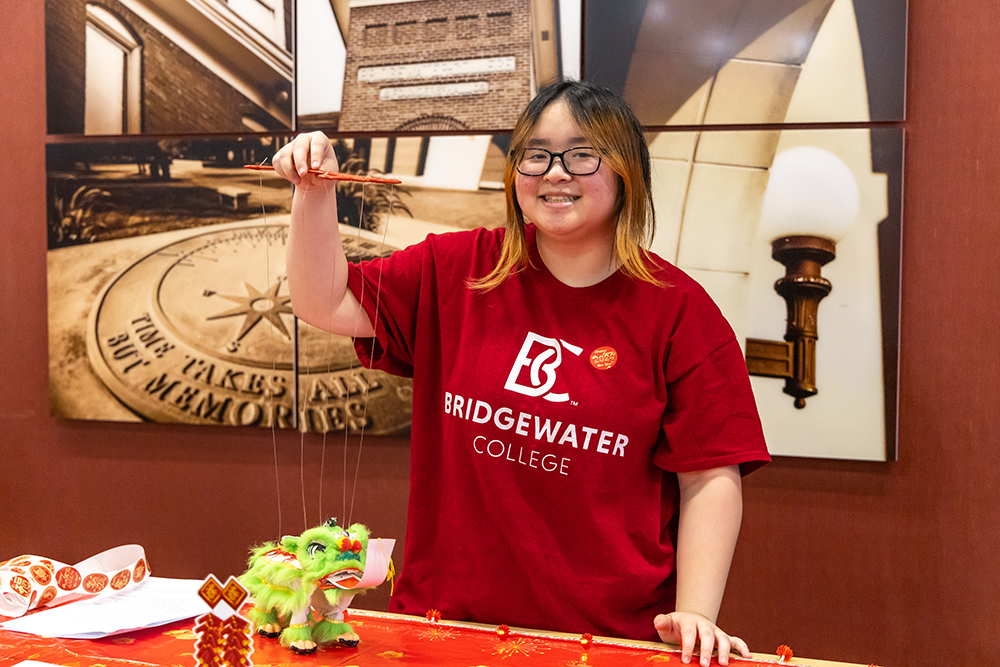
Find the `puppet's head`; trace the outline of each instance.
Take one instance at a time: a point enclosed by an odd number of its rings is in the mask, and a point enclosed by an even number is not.
[[[339,527],[334,517],[324,524],[308,530],[298,536],[286,536],[281,541],[282,549],[296,556],[301,567],[303,584],[315,582],[323,591],[342,590],[352,590],[360,583],[366,562],[370,530],[357,522],[348,528]]]

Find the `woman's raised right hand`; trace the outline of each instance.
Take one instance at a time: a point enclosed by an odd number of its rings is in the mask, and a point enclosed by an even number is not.
[[[309,168],[335,172],[339,169],[338,161],[331,142],[324,133],[317,131],[296,136],[289,144],[279,150],[271,160],[277,174],[297,186],[309,189],[317,183],[317,176],[308,173]]]

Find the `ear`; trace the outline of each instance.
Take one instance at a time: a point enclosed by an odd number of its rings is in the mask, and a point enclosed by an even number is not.
[[[299,536],[284,536],[281,540],[281,546],[284,551],[291,553],[297,553],[299,548],[300,540]]]
[[[359,523],[355,523],[349,528],[349,533],[359,540],[367,543],[371,533],[367,527]]]

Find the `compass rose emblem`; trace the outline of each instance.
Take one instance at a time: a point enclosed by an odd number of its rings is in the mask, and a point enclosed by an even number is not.
[[[235,223],[195,232],[162,246],[128,266],[107,283],[92,308],[88,325],[87,350],[92,369],[116,398],[140,417],[154,421],[302,429],[309,431],[365,431],[372,434],[403,433],[410,425],[412,391],[408,380],[359,366],[351,339],[322,332],[294,319],[287,287],[285,256],[288,225]],[[374,238],[355,235],[342,237],[346,253],[354,262],[392,252]]]
[[[265,291],[261,292],[248,282],[243,282],[247,292],[247,296],[230,295],[218,293],[212,290],[205,290],[204,296],[209,297],[216,296],[240,305],[229,310],[207,317],[208,320],[213,320],[244,316],[241,328],[234,340],[226,349],[233,353],[239,348],[239,343],[260,321],[265,319],[281,334],[287,339],[291,340],[291,335],[281,318],[281,315],[293,315],[289,296],[278,296],[283,282],[280,278]]]

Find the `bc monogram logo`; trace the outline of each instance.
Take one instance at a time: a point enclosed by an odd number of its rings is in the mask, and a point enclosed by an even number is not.
[[[562,350],[564,349],[576,356],[581,354],[582,348],[557,339],[541,336],[529,331],[526,337],[505,384],[505,389],[531,397],[540,397],[552,402],[565,402],[569,400],[568,393],[552,393],[551,390],[556,381],[556,370],[562,362]],[[528,368],[528,385],[518,382],[524,367]]]

